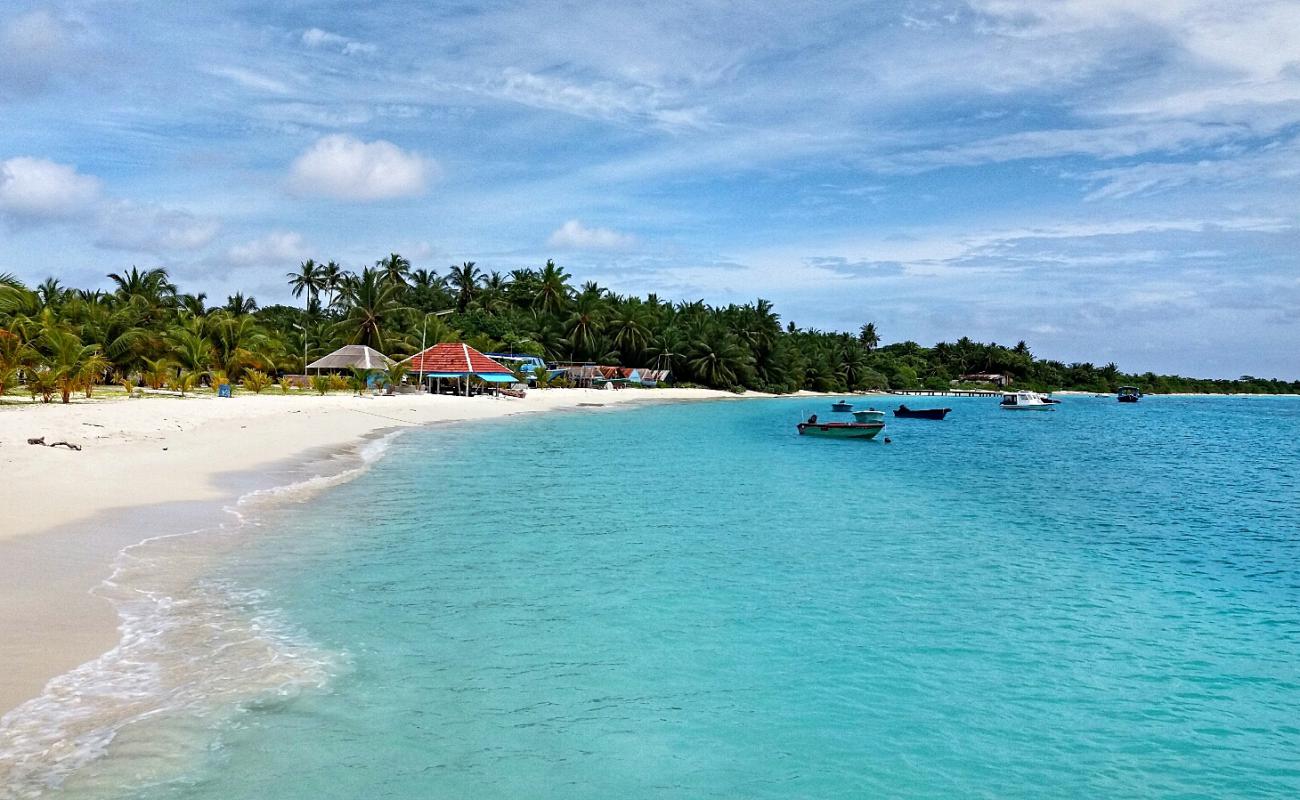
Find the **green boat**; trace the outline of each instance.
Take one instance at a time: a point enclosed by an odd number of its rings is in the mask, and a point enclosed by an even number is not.
[[[885,426],[883,422],[818,422],[815,415],[806,422],[798,423],[797,428],[800,435],[840,439],[854,439],[869,440],[875,437]]]

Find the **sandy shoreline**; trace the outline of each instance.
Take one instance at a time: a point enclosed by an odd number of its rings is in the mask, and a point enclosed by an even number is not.
[[[0,507],[7,510],[0,535],[0,639],[0,715],[39,693],[47,681],[99,655],[117,642],[117,617],[112,605],[90,592],[110,574],[113,557],[122,549],[149,536],[192,529],[216,502],[233,499],[256,483],[274,485],[276,469],[308,456],[355,447],[383,430],[601,405],[735,397],[727,392],[687,389],[604,391],[571,389],[530,392],[525,399],[406,395],[387,397],[317,396],[268,394],[221,400],[213,397],[122,399],[77,404],[0,407]],[[81,445],[82,451],[27,445],[34,436]]]

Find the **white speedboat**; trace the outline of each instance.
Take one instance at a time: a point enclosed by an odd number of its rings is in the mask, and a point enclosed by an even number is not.
[[[878,422],[883,423],[885,419],[885,412],[880,410],[876,410],[872,408],[867,410],[856,410],[851,413],[858,423],[873,423]]]
[[[1034,392],[1026,391],[1004,393],[1000,405],[1003,410],[1052,410],[1055,404],[1048,402],[1040,395]]]

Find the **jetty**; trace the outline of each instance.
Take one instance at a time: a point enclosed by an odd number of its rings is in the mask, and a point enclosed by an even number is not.
[[[943,396],[966,397],[1000,397],[1002,393],[998,391],[974,389],[948,389],[940,390],[918,389],[910,390],[891,390],[888,394],[904,396]]]

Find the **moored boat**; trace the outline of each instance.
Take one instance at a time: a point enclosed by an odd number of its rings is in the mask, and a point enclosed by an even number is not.
[[[886,412],[872,408],[868,408],[870,409],[853,411],[852,413],[856,421],[862,423],[879,422],[884,423],[885,413]]]
[[[894,412],[894,416],[898,418],[914,418],[919,419],[942,420],[952,410],[948,408],[912,409],[905,405],[901,405]]]
[[[815,414],[805,422],[798,423],[797,430],[800,435],[815,436],[825,438],[871,440],[884,428],[884,422],[819,422]]]
[[[1034,392],[1023,391],[1003,393],[1000,406],[1003,410],[1052,410],[1054,404],[1046,402],[1043,397]]]
[[[1123,403],[1136,403],[1142,398],[1142,393],[1138,387],[1128,386],[1122,386],[1118,388],[1118,402]]]
[[[848,413],[852,411],[853,407],[852,403],[846,401],[840,400],[833,403],[831,407],[832,412]]]

